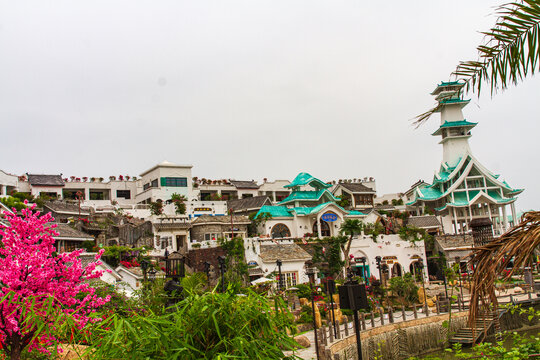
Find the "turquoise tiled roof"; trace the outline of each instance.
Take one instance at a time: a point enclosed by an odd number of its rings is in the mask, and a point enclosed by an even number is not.
[[[295,201],[316,201],[320,199],[324,194],[328,194],[329,199],[336,201],[340,200],[336,198],[326,189],[323,189],[318,191],[296,191],[292,192],[289,196],[280,202],[279,204],[286,204]]]
[[[432,135],[440,135],[442,131],[442,129],[446,128],[461,127],[466,127],[471,128],[471,129],[477,125],[477,123],[470,122],[466,120],[461,120],[463,121],[450,121],[452,122],[447,121],[438,128]],[[454,99],[449,99],[452,100],[457,100],[462,101],[464,100]]]
[[[295,179],[291,182],[291,184],[283,186],[286,188],[291,188],[300,186],[309,185],[318,188],[328,188],[332,186],[314,177],[308,173],[304,172],[302,172],[297,175]],[[311,184],[315,181],[315,185]]]
[[[273,217],[271,218],[282,217],[293,217],[292,213],[291,213],[287,207],[283,206],[275,206],[263,205],[255,217],[256,219],[260,214],[264,213],[268,213]]]
[[[336,206],[343,211],[348,212],[333,202],[326,202],[313,207],[298,207],[288,208],[285,206],[270,206],[266,205],[261,208],[255,217],[256,218],[263,213],[269,213],[273,218],[278,217],[293,217],[293,212],[299,215],[307,215],[316,214],[323,210],[326,206],[331,204]]]
[[[439,198],[443,195],[439,190],[433,187],[427,187],[419,189],[419,190],[421,194],[420,199],[425,200],[435,200]]]
[[[439,102],[442,104],[446,104],[463,103],[469,103],[470,101],[471,100],[458,99],[452,98],[448,98],[450,99],[443,99]]]
[[[348,215],[363,215],[361,216],[365,215],[365,214],[359,211],[353,210],[351,212],[350,210]]]
[[[457,81],[454,81],[450,82],[440,82],[442,83],[436,86],[440,87],[445,86],[460,85],[464,85],[464,83]]]

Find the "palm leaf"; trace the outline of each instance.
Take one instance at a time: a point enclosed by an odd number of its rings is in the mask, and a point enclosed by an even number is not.
[[[465,82],[465,92],[476,92],[479,96],[483,84],[489,84],[491,96],[499,90],[506,90],[508,86],[517,84],[526,77],[540,71],[540,39],[539,35],[540,27],[540,0],[524,0],[501,5],[496,12],[498,18],[495,25],[488,31],[481,33],[485,35],[484,42],[477,47],[478,60],[462,61],[451,74],[457,79]],[[417,127],[429,119],[439,108],[437,107],[415,117],[413,124]]]

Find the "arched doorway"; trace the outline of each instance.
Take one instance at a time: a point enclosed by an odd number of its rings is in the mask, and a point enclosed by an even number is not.
[[[271,231],[271,234],[272,238],[282,238],[291,237],[291,233],[289,228],[284,224],[280,223],[279,223],[275,225],[274,225]]]
[[[411,273],[414,275],[415,279],[420,280],[421,280],[422,275],[422,271],[420,263],[418,260],[416,260],[412,262],[409,267]]]
[[[321,236],[324,237],[329,237],[331,236],[329,224],[325,221],[321,219],[320,221],[321,225]],[[318,236],[318,230],[317,221],[315,221],[313,225],[312,230],[313,234]]]
[[[393,266],[392,269],[392,277],[399,277],[403,276],[403,270],[401,264],[400,264],[396,262]]]

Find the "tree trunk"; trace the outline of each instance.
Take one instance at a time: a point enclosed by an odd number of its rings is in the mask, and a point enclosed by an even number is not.
[[[11,345],[7,351],[6,351],[10,360],[20,360],[23,347],[21,336],[18,334],[13,334],[10,342],[9,342]]]

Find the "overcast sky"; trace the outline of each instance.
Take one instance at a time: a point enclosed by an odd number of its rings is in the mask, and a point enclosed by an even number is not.
[[[113,1],[14,1],[0,0],[0,169],[13,173],[57,173],[79,176],[137,175],[162,160],[193,165],[193,175],[206,178],[269,179],[291,179],[302,170],[324,179],[376,177],[379,194],[406,191],[418,178],[430,181],[442,158],[442,146],[430,134],[439,126],[439,115],[415,131],[409,120],[435,103],[429,94],[438,82],[448,79],[459,60],[475,59],[475,48],[482,38],[478,31],[487,30],[494,22],[493,10],[503,1],[438,0],[406,1],[271,0]],[[499,173],[514,187],[526,189],[517,204],[517,210],[535,208],[540,200],[538,150],[540,75],[492,98],[488,94],[473,99],[465,111],[465,118],[478,124],[470,141],[473,152],[492,172]]]

